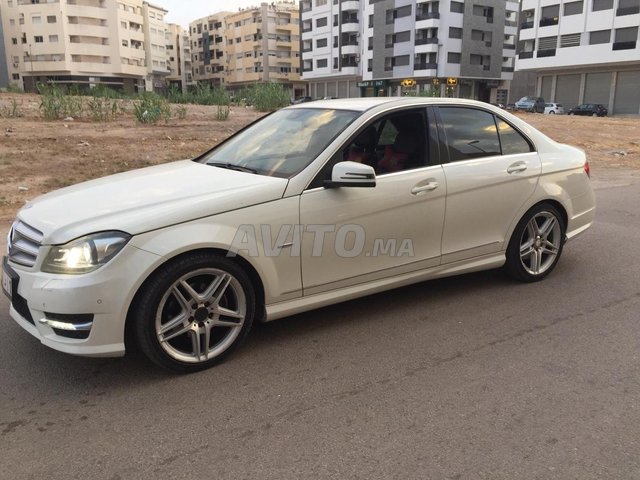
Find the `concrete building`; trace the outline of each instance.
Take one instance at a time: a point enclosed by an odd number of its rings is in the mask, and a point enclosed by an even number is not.
[[[258,7],[242,9],[235,13],[223,12],[191,22],[190,26],[191,42],[193,50],[193,72],[195,81],[224,86],[233,91],[257,82],[275,82],[280,83],[290,90],[292,97],[302,96],[305,92],[305,85],[300,79],[300,57],[299,12],[296,2],[263,3]]]
[[[537,94],[549,102],[563,103],[566,108],[582,103],[600,103],[608,107],[609,113],[622,114],[640,114],[640,50],[637,45],[640,22],[640,0],[590,0],[586,1],[542,0],[522,0],[522,19],[516,68],[522,71],[535,71],[537,75]]]
[[[174,24],[168,24],[166,36],[166,42],[167,64],[170,72],[166,79],[169,86],[174,85],[185,92],[189,86],[194,84],[192,71],[191,46],[189,32],[185,31],[180,25]]]
[[[229,12],[221,12],[190,22],[189,30],[192,50],[192,72],[194,81],[214,87],[219,86],[224,86],[226,79],[225,70],[226,60],[225,18],[232,14]]]
[[[506,103],[510,79],[513,75],[519,1],[489,0],[476,0],[464,2],[448,0],[379,0],[375,1],[355,0],[301,0],[301,13],[303,79],[309,81],[309,95],[316,97],[334,96],[343,97],[414,94],[429,91],[434,95],[473,98],[486,101]]]
[[[41,2],[29,0],[0,0],[7,69],[10,81],[31,92],[38,82],[70,86],[75,85],[84,88],[99,85],[131,91],[142,90],[160,86],[160,79],[167,75],[164,15],[167,11],[142,0],[65,0],[49,0]]]

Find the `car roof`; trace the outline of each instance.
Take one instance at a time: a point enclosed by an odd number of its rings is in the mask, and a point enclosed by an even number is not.
[[[341,110],[361,111],[362,112],[381,106],[393,107],[396,106],[416,106],[439,105],[445,104],[450,105],[460,105],[490,107],[490,104],[473,100],[449,98],[437,97],[364,97],[360,98],[322,100],[301,104],[293,105],[287,108],[293,109],[302,108],[334,109]]]

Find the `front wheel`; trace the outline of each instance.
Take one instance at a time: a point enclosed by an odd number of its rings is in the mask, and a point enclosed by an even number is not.
[[[549,114],[554,115],[555,113],[553,110],[549,112]]]
[[[251,327],[255,312],[255,295],[253,286],[246,273],[236,264],[227,258],[205,253],[193,253],[168,264],[155,274],[145,286],[138,299],[135,315],[135,333],[141,349],[149,359],[161,367],[180,373],[194,372],[208,368],[222,361],[238,346],[247,335]]]
[[[523,217],[516,227],[509,244],[506,255],[507,259],[505,266],[507,273],[515,279],[526,282],[535,282],[543,279],[554,269],[561,255],[563,247],[565,230],[564,220],[557,208],[548,204],[541,204],[529,210]]]

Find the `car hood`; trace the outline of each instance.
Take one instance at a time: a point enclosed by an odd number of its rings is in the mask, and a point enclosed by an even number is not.
[[[132,235],[187,221],[278,199],[283,195],[289,180],[218,168],[188,160],[184,160],[114,175],[68,187],[39,197],[28,204],[19,214],[20,220],[43,232],[43,244],[61,244],[90,233],[113,230],[123,231]]]

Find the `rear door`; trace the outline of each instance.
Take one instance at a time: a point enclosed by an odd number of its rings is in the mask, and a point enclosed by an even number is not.
[[[442,264],[497,252],[506,248],[508,230],[518,213],[534,192],[541,170],[541,161],[531,142],[511,125],[490,112],[477,107],[438,107],[438,134],[444,146],[440,149],[444,154],[443,165],[447,186],[446,214],[442,242]]]

